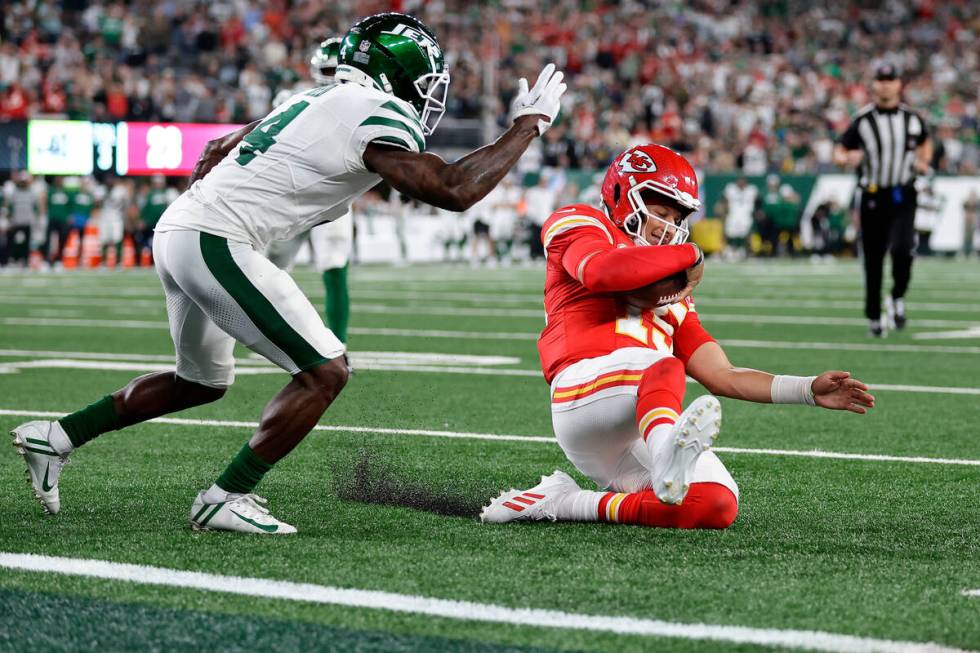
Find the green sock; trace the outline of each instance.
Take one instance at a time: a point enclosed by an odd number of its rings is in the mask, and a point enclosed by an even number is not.
[[[348,265],[324,271],[322,276],[326,294],[325,305],[325,313],[329,327],[342,342],[346,343],[350,311],[350,302],[347,281],[347,275]]]
[[[269,471],[273,465],[259,458],[246,443],[217,480],[216,484],[222,489],[230,493],[250,493],[261,480],[265,473]]]
[[[121,421],[115,410],[112,396],[109,395],[90,405],[58,420],[72,444],[76,448],[104,433],[121,428]]]

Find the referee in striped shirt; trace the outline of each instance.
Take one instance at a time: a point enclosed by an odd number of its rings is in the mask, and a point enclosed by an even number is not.
[[[932,156],[932,144],[924,119],[899,101],[903,84],[895,65],[883,64],[876,67],[871,88],[874,103],[860,110],[835,146],[834,160],[838,165],[857,169],[860,198],[860,224],[865,273],[865,310],[871,336],[883,337],[889,328],[903,329],[906,322],[904,299],[910,280],[915,239],[914,222],[917,200],[913,183],[917,174],[927,174]],[[893,287],[886,300],[887,322],[881,320],[881,290],[884,255],[890,249],[892,258]]]

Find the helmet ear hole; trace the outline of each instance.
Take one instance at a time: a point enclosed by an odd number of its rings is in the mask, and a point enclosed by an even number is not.
[[[613,194],[613,198],[614,204],[618,204],[620,200],[621,194],[621,188],[620,184],[616,184],[614,188]]]

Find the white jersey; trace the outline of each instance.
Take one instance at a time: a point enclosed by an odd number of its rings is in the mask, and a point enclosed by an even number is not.
[[[729,183],[724,190],[724,196],[728,206],[728,213],[725,223],[725,235],[730,238],[743,238],[748,236],[753,224],[753,214],[758,194],[758,190],[756,186],[748,183],[743,189],[734,183]]]
[[[367,144],[377,142],[416,152],[424,150],[425,142],[418,114],[410,104],[389,94],[353,83],[324,86],[295,96],[274,111],[203,179],[198,181],[168,208],[155,231],[196,230],[239,242],[247,242],[261,252],[270,241],[288,239],[319,224],[335,220],[349,211],[351,202],[382,180],[379,175],[367,169],[362,157]]]

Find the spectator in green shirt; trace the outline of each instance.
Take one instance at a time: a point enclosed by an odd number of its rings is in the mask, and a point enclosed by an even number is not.
[[[54,176],[49,184],[47,194],[47,210],[48,222],[43,252],[51,263],[61,261],[66,240],[71,229],[74,225],[73,210],[75,191],[65,188],[64,177]]]
[[[83,229],[91,216],[95,198],[92,191],[91,181],[84,179],[74,194],[72,204],[71,214],[74,228]]]
[[[765,192],[762,196],[762,205],[763,223],[760,230],[763,240],[768,243],[770,255],[794,254],[799,233],[800,207],[800,198],[789,185],[780,186],[778,175],[772,174],[767,177]]]
[[[151,186],[147,190],[140,203],[141,237],[138,244],[140,248],[146,247],[152,249],[153,230],[168,206],[177,198],[178,194],[175,189],[167,187],[165,178],[161,175],[154,175],[151,180]]]

